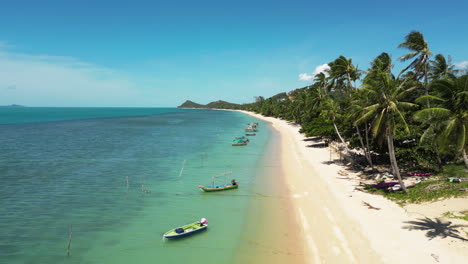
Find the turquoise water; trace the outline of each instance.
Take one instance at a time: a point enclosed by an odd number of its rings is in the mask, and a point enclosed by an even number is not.
[[[11,109],[1,112],[1,120],[10,120],[0,126],[0,178],[3,182],[0,186],[0,262],[7,263],[233,263],[238,250],[252,192],[249,186],[253,181],[270,135],[265,123],[260,121],[260,130],[247,147],[230,147],[230,141],[236,136],[242,135],[246,123],[254,121],[251,117],[237,112],[206,110],[184,110],[168,108],[145,109],[125,108],[118,109],[96,108],[90,109],[76,108],[77,114],[70,108],[54,108],[62,113],[54,115],[57,121],[37,114],[38,108],[17,108],[21,115]],[[172,228],[198,220],[205,216],[210,223],[207,231],[181,240],[163,241],[162,234]],[[232,171],[231,175],[219,178],[218,184],[235,177],[241,187],[237,190],[215,193],[202,193],[196,186],[210,184],[212,176],[226,171]],[[70,224],[72,229],[71,255],[67,257]],[[51,108],[38,110],[49,112]],[[118,115],[109,116],[113,111]]]
[[[96,118],[110,118],[130,116],[142,116],[166,113],[197,111],[190,109],[166,108],[110,108],[88,107],[84,108],[74,107],[61,107],[63,108],[55,107],[0,107],[0,124],[14,124],[21,123],[44,122],[56,121],[73,120]]]

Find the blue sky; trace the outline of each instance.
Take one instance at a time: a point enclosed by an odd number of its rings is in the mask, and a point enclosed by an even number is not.
[[[457,65],[468,65],[468,38],[467,1],[338,1],[326,2],[302,1],[143,1],[139,0],[129,1],[27,1],[15,0],[2,3],[0,11],[0,105],[16,103],[31,106],[177,106],[187,99],[201,103],[206,103],[220,99],[238,103],[252,102],[255,95],[269,96],[309,85],[310,81],[300,80],[299,75],[312,76],[316,68],[333,60],[341,55],[352,58],[360,69],[366,69],[372,59],[384,51],[392,54],[396,72],[405,65],[395,60],[406,51],[396,47],[411,30],[422,31],[434,54],[451,55]]]

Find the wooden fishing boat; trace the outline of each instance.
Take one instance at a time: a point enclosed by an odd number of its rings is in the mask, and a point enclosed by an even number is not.
[[[237,189],[238,188],[238,184],[232,185],[234,184],[223,184],[225,185],[211,186],[198,186],[198,188],[199,188],[205,192],[211,192],[222,191],[226,190]]]
[[[230,144],[233,146],[244,146],[248,144],[248,141],[241,139],[237,139],[235,140]]]
[[[171,239],[185,237],[193,234],[207,229],[208,225],[208,223],[204,217],[201,221],[199,221],[176,228],[170,230],[163,235],[164,238]]]
[[[256,127],[249,126],[245,128],[245,132],[257,132],[257,131]]]
[[[227,172],[217,175],[213,176],[212,178],[212,182],[211,186],[198,186],[199,189],[205,192],[211,192],[222,191],[226,190],[237,189],[238,188],[238,184],[235,179],[232,179],[230,183],[228,185],[228,183],[221,185],[215,185],[216,178],[220,177],[225,176],[232,173],[233,172]]]

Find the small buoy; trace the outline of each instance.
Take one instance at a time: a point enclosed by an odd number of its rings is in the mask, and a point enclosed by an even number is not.
[[[148,190],[145,190],[146,193],[150,193],[152,191]]]

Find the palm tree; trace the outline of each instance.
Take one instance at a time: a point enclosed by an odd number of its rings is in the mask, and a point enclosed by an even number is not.
[[[302,123],[302,120],[303,112],[306,106],[306,91],[304,90],[300,90],[295,92],[293,98],[292,96],[290,97],[291,103],[290,109],[293,120],[296,123]]]
[[[380,72],[387,72],[391,74],[391,70],[393,67],[392,60],[391,56],[387,53],[383,52],[378,56],[371,62],[371,66],[368,70],[368,73],[364,79],[364,83],[368,80],[371,80],[375,77],[373,76],[377,74]],[[392,74],[392,78],[394,79],[394,77]]]
[[[348,59],[344,56],[340,56],[340,57],[336,59],[332,62],[328,63],[330,69],[327,71],[329,75],[329,79],[332,80],[335,89],[339,89],[343,86],[349,89],[353,88],[352,82],[355,82],[361,76],[361,71],[357,67],[352,64],[352,59]],[[354,83],[354,89],[357,87]]]
[[[403,110],[410,108],[417,107],[417,105],[412,103],[402,101],[407,94],[414,89],[404,89],[401,80],[394,80],[389,72],[381,72],[376,74],[374,79],[367,82],[363,89],[368,92],[371,99],[368,106],[364,108],[363,114],[356,122],[356,124],[371,120],[372,122],[372,131],[375,137],[381,139],[380,142],[386,139],[393,173],[397,176],[399,182],[404,192],[408,192],[402,181],[395,155],[394,144],[393,142],[397,124],[401,124],[405,131],[409,132],[408,126],[404,117]]]
[[[434,107],[421,110],[414,114],[414,119],[429,125],[421,138],[421,142],[426,142],[430,139],[432,134],[440,151],[444,152],[453,151],[457,154],[461,153],[466,167],[468,169],[467,144],[468,108],[468,74],[457,78],[450,78],[436,81],[432,83],[431,87],[434,91],[434,95],[420,97],[417,101],[426,100],[430,100],[434,102]]]
[[[321,115],[331,121],[336,132],[340,140],[345,146],[346,148],[346,143],[343,138],[336,124],[336,122],[341,116],[339,107],[335,100],[331,99],[333,98],[327,97],[323,102],[321,107],[322,107]]]
[[[348,112],[348,116],[350,120],[354,120],[353,125],[355,126],[356,132],[366,159],[370,166],[373,172],[374,168],[371,156],[370,149],[369,139],[368,134],[369,134],[368,123],[367,121],[363,122],[364,123],[365,143],[363,138],[361,134],[361,130],[357,121],[364,111],[365,106],[369,104],[369,95],[367,89],[359,89],[354,92],[352,102]]]
[[[322,72],[321,72],[317,74],[316,74],[314,78],[314,84],[318,85],[325,93],[327,92],[326,89],[328,80],[326,75]]]
[[[438,54],[433,58],[435,59],[430,61],[429,74],[429,78],[433,80],[444,79],[442,78],[449,77],[454,77],[452,76],[458,71],[453,68],[456,66],[451,64],[451,58],[452,57],[448,56],[448,62],[442,54]]]
[[[400,57],[398,60],[403,61],[414,59],[409,65],[400,72],[400,75],[409,69],[413,69],[415,73],[415,77],[419,80],[424,77],[424,86],[427,96],[428,94],[428,82],[429,60],[432,53],[429,49],[428,44],[424,38],[423,34],[418,31],[412,31],[405,37],[405,41],[403,43],[399,44],[398,48],[405,48],[411,51],[411,52]]]

